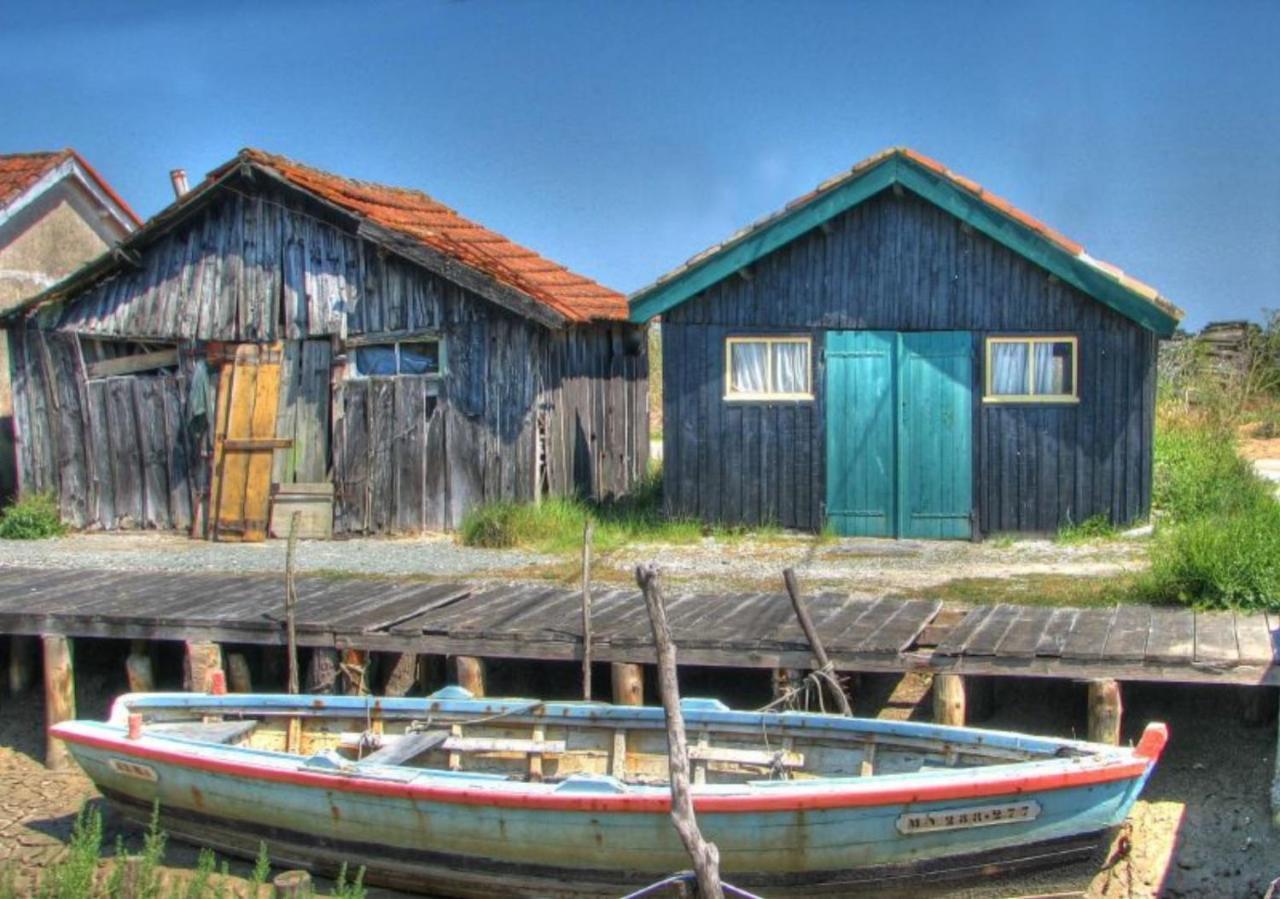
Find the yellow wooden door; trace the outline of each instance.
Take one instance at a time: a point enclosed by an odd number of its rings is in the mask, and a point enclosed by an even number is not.
[[[291,444],[289,440],[275,437],[283,343],[268,344],[241,344],[225,355],[219,378],[211,487],[211,536],[216,540],[253,542],[265,540],[268,521],[273,450]]]

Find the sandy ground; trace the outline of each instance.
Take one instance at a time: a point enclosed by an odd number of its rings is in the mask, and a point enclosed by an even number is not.
[[[1280,877],[1280,833],[1269,826],[1268,793],[1276,745],[1275,724],[1249,728],[1240,723],[1236,688],[1216,687],[1175,688],[1127,685],[1125,740],[1134,740],[1148,720],[1166,720],[1172,732],[1171,744],[1129,822],[1130,854],[1104,862],[948,890],[919,893],[976,899],[996,897],[1063,895],[1101,897],[1261,897],[1272,878]],[[38,691],[0,701],[0,864],[13,864],[25,878],[60,856],[75,813],[84,801],[95,801],[94,789],[78,771],[48,773],[38,761],[43,751],[42,721]],[[983,726],[1077,736],[1085,727],[1084,688],[1068,682],[1008,679],[997,684],[995,713]],[[927,719],[931,703],[928,677],[864,676],[855,686],[858,714]],[[110,696],[123,688],[119,646],[84,655],[77,696],[83,717],[103,716]],[[168,864],[178,870],[194,866],[195,850],[175,842],[167,855]],[[108,813],[106,844],[111,845],[119,832],[135,845],[139,835]]]

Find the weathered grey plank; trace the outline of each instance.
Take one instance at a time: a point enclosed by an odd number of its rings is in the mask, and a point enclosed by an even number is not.
[[[1153,663],[1170,664],[1191,664],[1195,656],[1195,634],[1196,628],[1195,613],[1188,609],[1169,609],[1153,608],[1146,650],[1146,660]]]
[[[1266,614],[1235,612],[1236,635],[1240,664],[1259,663],[1271,663],[1274,659],[1275,649]]]
[[[1063,646],[1062,658],[1075,661],[1095,661],[1100,658],[1116,615],[1116,608],[1110,609],[1089,609],[1081,610]]]
[[[984,607],[971,608],[959,623],[946,634],[935,649],[935,654],[942,656],[956,656],[962,654],[965,644],[993,611],[993,607]]]
[[[1199,665],[1232,666],[1238,662],[1239,656],[1235,632],[1235,619],[1233,614],[1229,612],[1205,611],[1196,613],[1195,648],[1195,663]]]
[[[1141,661],[1145,658],[1150,628],[1152,622],[1151,609],[1145,606],[1126,605],[1118,607],[1114,621],[1102,653],[1107,660],[1126,661]]]
[[[1022,607],[996,647],[995,654],[1000,656],[1017,657],[1035,657],[1045,629],[1049,623],[1055,610],[1045,607]]]

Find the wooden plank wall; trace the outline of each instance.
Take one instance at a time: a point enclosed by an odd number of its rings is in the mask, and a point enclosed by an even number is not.
[[[752,265],[749,276],[725,279],[664,316],[664,490],[669,512],[715,521],[752,524],[770,522],[813,530],[821,526],[825,484],[822,340],[826,329],[967,330],[975,332],[975,500],[981,532],[1046,531],[1102,513],[1120,524],[1146,516],[1150,508],[1155,390],[1155,336],[916,196],[885,192]],[[1071,406],[984,405],[981,401],[982,338],[990,333],[1072,333],[1080,335],[1081,403]],[[724,336],[756,332],[810,334],[814,337],[816,402],[809,404],[724,404]]]
[[[269,185],[237,184],[158,238],[133,267],[56,307],[49,307],[15,337],[15,393],[23,393],[17,425],[23,490],[57,490],[71,524],[104,527],[188,527],[204,474],[189,446],[179,445],[191,359],[203,353],[204,341],[286,341],[276,433],[295,442],[272,459],[276,483],[335,480],[335,532],[381,533],[455,527],[477,501],[533,499],[540,430],[550,493],[609,497],[625,493],[645,474],[648,454],[647,349],[644,327],[626,324],[588,325],[553,331],[514,314],[349,232],[351,224],[299,196]],[[331,349],[348,337],[424,333],[439,333],[445,341],[448,373],[441,388],[424,377],[346,379],[330,397]],[[177,340],[182,350],[182,377],[145,374],[86,383],[75,343],[77,335]]]

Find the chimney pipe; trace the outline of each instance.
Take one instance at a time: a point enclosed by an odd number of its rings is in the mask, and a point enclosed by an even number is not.
[[[175,198],[180,199],[189,191],[186,171],[180,168],[171,170],[170,177],[173,189],[175,194]]]

